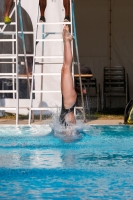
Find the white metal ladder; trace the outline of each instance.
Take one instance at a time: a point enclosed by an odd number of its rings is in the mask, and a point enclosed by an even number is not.
[[[0,60],[0,64],[12,64],[12,73],[0,73],[0,79],[8,79],[12,80],[12,84],[13,88],[12,90],[0,90],[0,93],[12,93],[13,95],[13,99],[17,100],[16,101],[16,107],[0,107],[0,110],[6,111],[16,111],[16,125],[18,125],[19,115],[19,97],[18,74],[18,56],[24,56],[24,64],[26,68],[28,85],[29,97],[30,95],[30,86],[28,72],[28,68],[26,50],[24,37],[23,24],[22,17],[21,4],[20,0],[15,0],[15,5],[12,11],[11,12],[9,17],[12,17],[15,12],[15,22],[11,22],[10,25],[14,25],[15,27],[15,31],[7,31],[5,30],[8,25],[4,23],[0,23],[0,25],[4,25],[3,26],[0,30],[0,35],[11,35],[12,37],[12,39],[0,39],[0,43],[3,42],[7,42],[5,43],[12,42],[12,54],[0,54]],[[23,50],[24,54],[22,54],[18,55],[18,35],[22,40]],[[18,21],[17,16],[19,16],[19,20],[20,26],[21,31],[18,32]],[[5,59],[7,61],[1,61],[1,60]]]
[[[63,39],[47,39],[48,36],[52,34],[62,34],[62,31],[61,33],[55,32],[44,32],[44,26],[47,25],[61,25],[68,24],[70,25],[71,33],[73,36],[75,43],[76,52],[76,56],[77,62],[73,62],[73,67],[75,63],[76,64],[78,65],[78,69],[80,82],[81,93],[82,101],[82,106],[78,108],[83,110],[83,114],[84,120],[85,121],[84,103],[83,98],[82,87],[82,83],[80,73],[80,67],[78,51],[77,38],[76,33],[76,29],[74,11],[74,1],[70,1],[71,18],[71,22],[60,22],[46,23],[48,22],[40,23],[38,22],[39,16],[39,6],[38,9],[38,13],[37,22],[36,31],[34,39],[34,56],[33,67],[32,76],[31,93],[30,100],[29,119],[29,126],[31,123],[31,117],[33,117],[33,111],[37,111],[38,109],[41,113],[40,116],[40,120],[42,120],[42,111],[46,110],[50,110],[51,111],[53,107],[41,107],[43,106],[38,107],[34,107],[33,104],[33,94],[40,93],[40,102],[42,102],[42,94],[45,93],[45,94],[50,93],[54,93],[56,96],[56,93],[61,93],[61,90],[55,91],[56,90],[47,91],[43,90],[42,81],[43,83],[43,77],[50,76],[59,76],[62,74],[60,73],[43,73],[43,64],[63,64],[63,55],[59,56],[44,56],[44,42],[51,42],[55,41],[59,42],[63,42]],[[37,76],[41,76],[41,90],[35,90],[35,88],[33,88],[36,75]],[[39,42],[42,42],[42,56],[37,56],[36,48],[36,44]],[[55,62],[57,63],[49,62],[45,62],[45,58],[46,60],[47,58],[54,59],[62,59],[62,61],[61,63]],[[37,39],[38,27],[41,26],[42,26],[42,39]],[[41,72],[42,73],[37,73],[35,72],[35,68],[36,64],[41,65],[42,65]],[[41,62],[37,62],[38,59],[42,59],[42,61]],[[73,48],[73,44],[72,47]],[[72,50],[73,53],[73,49]]]

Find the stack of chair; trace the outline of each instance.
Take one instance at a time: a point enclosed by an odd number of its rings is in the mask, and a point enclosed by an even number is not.
[[[102,98],[102,108],[105,109],[107,108],[107,99],[109,99],[110,104],[110,108],[112,104],[112,97],[122,98],[125,97],[125,104],[127,104],[129,100],[129,89],[128,78],[128,74],[125,74],[125,70],[124,67],[120,66],[116,66],[112,67],[104,67],[103,76],[103,81]]]
[[[82,77],[83,94],[84,100],[85,110],[90,112],[91,107],[96,107],[96,109],[98,112],[101,108],[100,93],[100,84],[97,85],[97,82],[96,78],[92,77],[93,78],[88,78]],[[79,106],[81,102],[81,98],[80,87],[79,79],[77,76],[75,79],[75,86],[77,93],[77,105]],[[94,101],[91,101],[91,99],[93,99],[96,98],[96,105],[92,105]]]

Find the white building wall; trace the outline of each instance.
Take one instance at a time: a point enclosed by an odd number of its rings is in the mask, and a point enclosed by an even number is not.
[[[29,19],[27,18],[28,14],[31,19],[32,24],[34,33],[36,30],[36,26],[38,9],[38,5],[39,1],[38,0],[34,0],[34,4],[32,0],[22,0],[21,2],[23,17],[23,22],[25,29],[25,31],[30,31],[28,25],[28,21]],[[47,0],[47,6],[45,12],[46,23],[47,22],[62,22],[64,18],[64,11],[63,0]],[[33,101],[33,106],[36,107],[61,107],[61,91],[60,93],[56,93],[52,92],[54,93],[43,93],[43,95],[42,106],[41,104],[40,93],[36,93],[35,95],[35,99]],[[45,42],[44,45],[44,56],[63,56],[63,42]],[[56,90],[60,91],[60,80],[61,76],[44,76],[43,81],[43,90],[46,91],[56,91]],[[57,32],[61,34],[53,34],[48,36],[47,39],[53,39],[57,38],[61,39],[62,37],[62,33],[63,25],[45,25],[44,27],[44,31],[47,32]],[[43,73],[60,73],[61,71],[62,64],[44,64],[43,67]],[[2,100],[2,104],[7,107],[14,107],[16,104],[15,100],[11,99],[4,99]],[[41,90],[41,78],[40,76],[36,76],[35,81],[35,90]],[[29,107],[29,99],[20,99],[19,104],[20,107]],[[58,63],[63,63],[63,59],[46,59],[44,60],[40,59],[39,61]],[[33,41],[26,37],[26,39],[27,51],[31,51],[33,45],[32,43]],[[38,56],[42,56],[42,42],[38,42],[36,50]],[[38,39],[42,39],[42,26],[39,26],[38,31],[38,36],[37,34]],[[41,65],[36,65],[35,68],[35,72],[40,74],[41,70]],[[22,114],[28,114],[28,110],[26,109],[20,109],[19,113]],[[40,18],[40,13],[39,16]]]

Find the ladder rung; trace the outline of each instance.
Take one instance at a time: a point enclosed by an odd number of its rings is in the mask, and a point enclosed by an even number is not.
[[[0,77],[5,75],[6,76],[13,76],[18,74],[15,73],[0,73]]]
[[[4,22],[0,22],[0,25],[6,25],[7,26],[12,25],[16,25],[16,22],[12,22],[9,24],[5,24]]]
[[[0,42],[16,42],[16,39],[0,39]]]
[[[16,62],[0,62],[0,64],[16,64]]]
[[[9,59],[16,58],[16,55],[14,54],[0,54],[0,59]]]
[[[63,62],[59,63],[47,62],[36,62],[34,63],[38,65],[47,64],[63,64]]]
[[[0,59],[10,59],[18,57],[17,56],[16,54],[0,54]],[[35,56],[33,54],[26,54],[26,58],[27,57]],[[24,57],[24,54],[18,54],[18,56],[21,56],[19,57]]]
[[[16,79],[17,77],[15,75],[14,77],[10,76],[0,76],[0,79],[14,79],[12,78]],[[20,76],[18,75],[18,79],[27,79],[27,76],[27,75],[23,76]],[[28,79],[32,79],[31,74],[30,76],[28,76],[30,78]]]
[[[14,108],[8,107],[10,108],[6,107],[0,107],[0,110],[16,110],[16,108]]]
[[[0,110],[16,110],[15,106],[14,108],[8,107],[7,107],[0,107]],[[19,109],[28,109],[29,111],[29,107],[19,107]]]
[[[16,93],[18,91],[14,90],[0,90],[0,93]]]
[[[18,79],[27,79],[27,76],[28,75],[24,76],[19,76],[18,74]],[[30,79],[32,79],[31,75],[29,76],[28,77]]]
[[[52,41],[57,42],[62,42],[64,40],[62,39],[36,39],[37,42],[45,41],[46,42],[54,42]]]
[[[63,58],[63,56],[37,56],[33,57],[36,59],[45,58],[53,58],[51,59],[58,58]]]
[[[29,107],[19,107],[19,109],[28,109],[29,111]]]
[[[42,33],[43,35],[48,34],[62,34],[62,32],[46,32]]]
[[[45,91],[41,90],[39,91],[35,90],[37,91],[33,90],[32,89],[32,93],[61,93],[61,91]]]
[[[71,22],[38,22],[37,25],[66,25],[64,24],[68,25],[67,24],[71,25]]]
[[[26,57],[33,57],[35,55],[33,54],[26,54]],[[24,57],[24,54],[17,54],[19,55],[17,56]]]
[[[56,75],[61,75],[61,73],[35,73],[32,75],[37,76],[48,76],[53,75],[51,76]]]
[[[4,32],[0,31],[0,34],[7,35],[15,35],[16,33],[17,32],[11,31],[6,31]],[[34,32],[24,32],[18,31],[18,34],[34,34]]]
[[[28,31],[30,32],[23,31],[25,32],[18,31],[19,34],[23,34],[21,33],[26,34],[34,34],[34,32],[32,32]]]
[[[34,107],[34,109],[32,106],[31,110],[50,110],[54,108],[55,109],[56,108],[57,110],[57,107],[45,107],[41,108],[43,107],[39,108]]]

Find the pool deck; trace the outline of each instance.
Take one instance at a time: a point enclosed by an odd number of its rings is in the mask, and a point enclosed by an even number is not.
[[[111,119],[113,120],[109,119],[110,120],[106,119],[102,120],[104,119],[97,119],[95,120],[90,120],[86,123],[92,125],[119,125],[124,124],[124,120],[122,119]]]
[[[119,125],[124,124],[124,120],[122,119],[91,119],[87,121],[86,124],[95,125]],[[0,125],[15,125],[15,123],[16,123],[14,119],[0,119]],[[35,122],[30,125],[41,125],[48,124],[52,122],[52,120],[45,120],[39,121],[41,120],[35,120]],[[19,125],[28,125],[28,120],[19,120]]]

